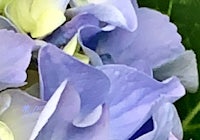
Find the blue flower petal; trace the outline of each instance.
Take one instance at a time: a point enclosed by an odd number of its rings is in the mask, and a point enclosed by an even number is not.
[[[84,140],[89,140],[87,139],[96,140],[102,140],[106,138],[107,138],[107,124],[108,119],[107,112],[108,111],[104,105],[104,107],[103,112],[100,118],[94,125],[87,127],[77,127],[72,124],[73,119],[76,117],[79,112],[80,108],[81,102],[79,95],[75,89],[74,89],[70,83],[71,82],[64,81],[56,91],[50,99],[46,105],[39,118],[35,128],[34,129],[33,134],[30,140],[36,139],[37,140],[47,140],[51,139],[68,140],[79,140],[80,138]]]
[[[92,25],[87,25],[89,26],[85,26],[79,30],[78,35],[80,39],[79,41],[81,45],[85,45],[83,46],[88,45],[85,47],[87,47],[95,51],[96,49],[97,44],[99,39],[99,37],[101,34],[101,29],[99,27]]]
[[[177,78],[172,78],[167,80],[162,83],[157,81],[150,77],[140,72],[133,68],[121,65],[107,65],[99,67],[109,78],[111,82],[111,86],[110,91],[107,102],[109,103],[110,107],[110,138],[114,140],[115,139],[126,139],[130,137],[149,119],[152,115],[155,109],[159,107],[162,102],[165,101],[173,102],[184,95],[185,93],[184,87],[182,86]]]
[[[131,0],[132,4],[136,11],[139,7],[137,0]]]
[[[2,16],[0,16],[0,29],[3,29],[12,30],[16,32],[17,30],[17,28],[10,22],[12,21],[10,21],[6,18]]]
[[[83,6],[73,8],[69,9],[66,11],[66,15],[72,17],[78,14],[83,13],[88,13],[92,14],[100,20],[100,21],[105,22],[112,25],[123,28],[128,30],[133,31],[137,28],[137,19],[134,8],[133,7],[130,0],[125,0],[127,1],[121,0],[110,0],[97,4],[90,4]]]
[[[31,56],[31,52],[34,45],[34,43],[28,36],[17,33],[15,33],[12,31],[4,30],[0,30],[0,56],[0,90],[2,90],[9,87],[15,87],[24,85],[24,82],[26,78],[26,70],[30,62]]]
[[[104,38],[99,44],[99,50],[111,54],[116,62],[130,65],[134,61],[138,60],[142,60],[147,61],[148,64],[153,68],[157,67],[175,58],[184,52],[184,48],[181,43],[181,38],[177,31],[176,26],[169,22],[169,18],[154,10],[151,10],[147,8],[139,8],[136,12],[138,19],[138,27],[135,32],[128,32],[118,29],[111,34],[107,33],[107,37]],[[125,37],[125,41],[123,41],[124,39]]]
[[[184,48],[181,43],[181,38],[179,34],[178,35],[176,26],[169,22],[169,18],[166,16],[154,10],[152,10],[145,8],[141,8],[137,10],[138,22],[138,28],[135,33],[136,34],[137,34],[135,38],[133,39],[133,43],[124,51],[120,58],[121,60],[119,61],[130,61],[140,59],[147,61],[150,65],[153,68],[157,67],[166,62],[175,58],[179,55],[184,52]]]
[[[41,86],[40,88],[41,90],[41,97],[46,100],[48,100],[61,83],[62,81],[66,79],[70,82],[71,82],[74,87],[78,92],[80,94],[81,100],[81,111],[80,115],[81,117],[85,117],[88,113],[90,113],[99,105],[103,103],[106,97],[109,90],[110,85],[109,80],[103,72],[80,62],[72,57],[66,54],[57,48],[49,45],[41,49],[39,53],[39,70]]]
[[[104,65],[103,64],[103,63],[99,55],[94,51],[96,48],[98,40],[99,34],[101,32],[100,28],[97,27],[92,25],[87,25],[89,26],[84,26],[84,27],[78,30],[78,40],[80,45],[83,50],[83,51],[90,59],[91,64],[94,66]],[[90,40],[92,37],[92,41]]]
[[[45,106],[41,113],[33,130],[33,132],[30,138],[31,140],[38,139],[53,139],[56,135],[58,139],[61,139],[66,132],[67,128],[66,126],[71,122],[78,113],[80,108],[80,98],[77,92],[71,87],[69,85],[67,81],[65,81],[61,83],[61,84],[52,96]]]
[[[143,123],[143,125],[132,137],[128,140],[134,140],[139,137],[145,134],[146,133],[147,133],[153,130],[154,128],[153,120],[151,117],[147,122],[146,121],[144,125]]]
[[[159,139],[165,140],[169,139],[171,134],[172,135],[174,136],[178,139],[183,139],[183,132],[181,122],[176,110],[176,108],[172,105],[174,104],[168,103],[163,103],[158,110],[154,112],[153,116],[154,126],[154,130],[153,130],[150,132],[145,134],[137,139],[138,140],[147,140],[145,139],[154,140],[161,140]]]
[[[83,26],[91,25],[98,26],[99,26],[99,22],[97,18],[90,14],[80,14],[82,15],[78,15],[73,18],[68,22],[64,24],[64,25],[60,27],[54,32],[49,36],[45,38],[46,41],[50,43],[54,44],[59,47],[64,46],[71,40],[71,38],[79,31],[77,30]]]

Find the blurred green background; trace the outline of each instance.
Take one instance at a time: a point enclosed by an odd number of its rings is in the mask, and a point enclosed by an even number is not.
[[[200,70],[200,16],[200,0],[138,0],[139,5],[142,7],[150,7],[170,16],[171,22],[175,23],[178,27],[178,31],[181,35],[183,39],[183,43],[186,48],[194,50],[196,54],[198,65],[198,70]],[[182,121],[184,132],[184,140],[200,140],[200,91],[199,89],[197,93],[188,93],[181,99],[175,103],[176,106],[179,114]]]

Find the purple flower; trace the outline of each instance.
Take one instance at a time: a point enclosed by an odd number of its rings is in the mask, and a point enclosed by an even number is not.
[[[79,42],[84,49],[86,47],[95,51],[101,57],[104,64],[114,63],[115,64],[125,64],[135,68],[148,74],[161,81],[173,76],[177,76],[188,91],[195,92],[198,87],[198,75],[196,61],[196,57],[193,51],[185,51],[185,49],[181,43],[181,37],[177,32],[176,26],[170,22],[168,17],[154,10],[146,8],[139,8],[135,2],[137,1],[132,1],[132,6],[129,0],[124,3],[124,1],[106,1],[95,4],[89,4],[79,7],[75,7],[66,11],[66,16],[72,16],[72,20],[62,26],[45,40],[58,46],[67,44],[74,34],[78,33]],[[118,9],[128,26],[123,26],[123,21],[118,18],[109,18],[113,15],[102,13],[101,6],[110,5],[109,4]],[[117,14],[114,11],[110,13],[113,13]],[[112,23],[109,19],[113,21]],[[116,21],[117,25],[114,21]]]
[[[88,66],[69,56],[60,50],[52,46],[47,46],[41,50],[39,56],[39,61],[41,85],[41,93],[43,97],[48,99],[54,96],[56,90],[62,82],[62,81],[67,80],[80,97],[80,112],[70,122],[79,129],[75,131],[70,130],[63,132],[63,135],[68,135],[64,138],[72,139],[81,138],[77,136],[87,137],[87,135],[91,135],[95,140],[104,138],[107,139],[129,139],[154,113],[158,110],[159,106],[165,102],[173,102],[184,95],[184,89],[177,78],[172,78],[161,83],[161,82],[156,81],[147,75],[133,68],[122,65],[109,65],[98,67],[98,69]],[[63,129],[68,128],[66,123],[59,122],[62,115],[55,115],[54,119],[48,121],[42,129],[39,138],[43,139],[49,135],[50,136],[49,132],[52,128],[52,126],[61,128]],[[102,123],[106,123],[107,128],[104,133],[102,131],[91,134],[88,129],[98,123],[102,113],[103,116],[105,107],[109,107],[109,114]],[[169,131],[164,133],[167,138],[172,130],[173,131],[173,122],[169,127]],[[74,133],[79,130],[86,134],[78,133]],[[175,111],[169,111],[166,115],[173,113]],[[108,130],[109,136],[104,136]],[[182,133],[178,133],[178,137],[181,137]],[[63,109],[60,113],[66,113]],[[63,117],[63,121],[69,117]],[[179,131],[181,132],[181,128],[179,125]],[[158,121],[157,123],[161,123],[163,121]],[[155,127],[156,131],[161,131],[156,128]],[[168,120],[164,119],[163,122]],[[157,132],[156,135],[160,135]],[[99,129],[101,129],[100,124]]]
[[[138,27],[135,32],[130,32],[120,29],[119,28],[109,33],[105,33],[99,41],[96,49],[99,54],[110,54],[115,63],[119,63],[126,64],[130,66],[135,67],[144,72],[151,74],[147,67],[154,70],[154,77],[160,80],[163,80],[172,76],[177,76],[182,82],[189,92],[194,92],[198,89],[198,77],[196,59],[195,55],[193,51],[186,51],[181,43],[181,38],[177,31],[176,26],[169,22],[169,18],[156,11],[150,9],[144,8],[137,8],[136,12],[138,19]]]
[[[107,65],[96,68],[84,64],[66,54],[57,48],[49,45],[41,49],[39,53],[39,65],[41,96],[48,101],[43,101],[35,98],[20,90],[6,90],[0,94],[0,99],[3,99],[2,105],[0,109],[0,118],[11,130],[16,140],[31,140],[35,139],[40,140],[51,139],[64,140],[66,139],[77,140],[81,139],[102,140],[128,139],[132,136],[142,140],[146,137],[153,139],[156,138],[168,138],[173,135],[178,138],[182,138],[182,131],[181,124],[175,109],[171,104],[179,98],[184,95],[185,91],[177,78],[172,78],[160,83],[144,73],[140,72],[136,69],[123,65]],[[151,126],[153,128],[146,132],[140,133],[148,120],[152,121]],[[164,130],[163,129],[163,124],[167,124]]]
[[[92,1],[87,4],[86,4],[83,6],[78,6],[73,8],[67,9],[66,14],[67,16],[74,17],[74,16],[82,13],[86,13],[91,14],[98,18],[101,21],[110,25],[123,28],[128,30],[130,31],[134,31],[137,27],[137,19],[134,8],[133,7],[131,3],[131,0],[125,0],[127,1],[121,0],[95,0],[97,1]],[[72,0],[71,3],[73,3],[72,6],[79,2],[79,0]]]
[[[17,33],[13,31],[9,31],[5,29],[0,29],[0,64],[1,69],[0,72],[0,91],[5,90],[5,92],[7,92],[6,88],[10,88],[22,86],[26,84],[24,81],[25,81],[27,76],[26,74],[26,70],[30,62],[31,56],[32,47],[34,46],[34,43],[28,36]],[[10,96],[8,95],[4,95],[2,91],[1,93],[0,102],[0,114],[3,119],[4,114],[3,116],[2,114],[9,108],[9,110],[14,113],[15,117],[19,114],[15,114],[17,110],[8,107],[13,103],[13,102]],[[11,140],[14,139],[12,132],[10,129],[10,124],[12,127],[16,123],[8,124],[1,120],[0,123],[0,130],[1,132],[0,139],[7,139]],[[1,18],[1,26],[5,27],[9,29],[15,29],[11,26],[6,26],[10,24],[3,18]],[[17,122],[18,120],[11,117],[14,117],[9,115],[5,117],[8,119],[13,118],[10,120],[14,121],[13,120]],[[20,105],[20,99],[15,98],[16,102],[13,104],[18,103],[17,105]],[[20,130],[14,130],[16,131],[20,131],[25,129],[18,129]]]
[[[181,81],[189,91],[195,91],[198,85],[195,55],[193,51],[186,51],[181,43],[181,38],[175,26],[169,22],[169,18],[156,11],[145,8],[139,8],[135,0],[129,0],[125,1],[121,0],[105,0],[91,3],[87,3],[80,6],[77,0],[72,0],[71,3],[74,7],[66,10],[65,14],[72,19],[59,28],[45,39],[49,43],[40,48],[38,55],[38,68],[41,100],[31,96],[22,90],[16,89],[6,90],[0,93],[0,133],[2,129],[1,122],[8,128],[16,140],[46,140],[50,139],[54,140],[119,140],[130,140],[135,139],[140,140],[179,139],[183,139],[183,134],[180,120],[176,110],[172,103],[177,100],[186,93]],[[26,70],[30,61],[32,48],[34,47],[34,42],[26,36],[12,31],[0,30],[1,58],[0,65],[2,68],[0,71],[0,90],[12,87],[17,87],[23,85],[26,78]],[[93,66],[84,64],[77,59],[65,53],[56,47],[62,48],[78,34],[77,39],[81,47],[81,51],[90,58],[90,62]],[[2,23],[7,24],[6,20],[1,18]],[[34,94],[38,94],[35,89]],[[193,78],[190,79],[191,73]]]

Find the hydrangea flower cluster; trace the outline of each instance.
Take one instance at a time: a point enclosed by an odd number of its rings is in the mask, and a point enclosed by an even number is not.
[[[0,0],[0,7],[0,84],[0,140],[135,140],[179,140],[183,139],[183,133],[180,119],[173,103],[184,95],[186,89],[190,92],[195,92],[198,87],[198,77],[195,53],[191,50],[186,50],[181,43],[181,37],[177,32],[176,26],[170,22],[168,17],[154,10],[139,7],[136,0],[40,0]],[[26,85],[27,71],[30,63],[36,63],[35,68],[39,76],[38,83],[33,84],[27,83],[30,87],[26,89],[20,87]],[[37,77],[29,77],[34,79]]]

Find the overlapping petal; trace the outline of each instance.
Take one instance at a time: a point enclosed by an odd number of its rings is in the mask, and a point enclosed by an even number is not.
[[[98,105],[104,102],[108,103],[109,107],[110,115],[109,129],[110,133],[109,139],[116,139],[118,138],[123,139],[127,139],[131,137],[153,114],[155,110],[157,110],[163,101],[173,102],[182,97],[185,93],[184,87],[182,86],[177,78],[172,78],[167,80],[163,82],[159,82],[153,79],[152,77],[140,72],[136,69],[123,65],[108,65],[97,67],[107,75],[101,74],[95,78],[96,74],[92,74],[95,69],[79,62],[66,54],[57,48],[52,46],[45,46],[41,51],[39,55],[39,62],[42,87],[44,94],[53,92],[50,90],[55,90],[57,86],[61,83],[61,80],[67,79],[75,88],[80,95],[82,103],[81,102],[81,107],[87,104],[87,109],[83,107],[82,109],[87,112],[91,113],[91,110],[94,110],[97,105],[94,107],[95,102],[93,97],[94,90],[97,90],[96,94],[98,95],[100,89],[101,91],[100,93],[107,97],[101,100],[102,102],[98,101]],[[102,84],[108,79],[104,78],[107,76],[111,83],[108,87],[110,87],[109,95],[107,90],[102,91],[103,86],[94,88],[92,83],[87,82],[88,78],[86,74],[83,78],[82,76],[87,66],[87,70],[94,79],[102,79]],[[86,96],[83,91],[79,90],[84,88],[88,90],[87,95],[90,94],[87,98],[83,97],[82,96]],[[73,122],[77,127],[83,125],[77,125]],[[83,121],[84,119],[86,116],[82,117]],[[79,72],[78,76],[75,75]],[[82,79],[86,79],[83,82]],[[51,97],[51,94],[47,96]],[[58,85],[55,86],[56,82]],[[55,89],[50,89],[53,87]],[[90,109],[90,112],[87,110]],[[81,92],[83,92],[81,96]],[[89,100],[87,99],[92,98]]]
[[[126,139],[130,137],[150,118],[154,111],[158,109],[161,103],[164,101],[174,102],[185,94],[184,86],[182,86],[177,78],[173,78],[168,80],[161,83],[142,73],[133,68],[121,65],[107,65],[105,66],[101,66],[100,68],[109,78],[111,82],[111,86],[107,102],[110,106],[110,138],[114,140],[117,139]]]
[[[32,47],[34,46],[34,43],[28,36],[17,33],[15,33],[12,31],[4,30],[0,30],[0,39],[1,37],[0,44],[0,68],[1,66],[0,73],[0,90],[2,90],[9,87],[16,87],[24,84],[24,82],[26,78],[26,70],[30,62],[31,56]]]
[[[154,70],[154,76],[156,79],[163,80],[170,77],[170,76],[175,75],[180,79],[182,83],[186,88],[189,92],[196,92],[198,88],[198,74],[197,67],[196,56],[194,52],[190,50],[191,51],[186,51],[175,59],[166,63],[155,69]]]
[[[24,0],[12,0],[8,5],[6,8],[5,12],[7,17],[12,20],[21,31],[28,33],[30,33],[33,38],[43,37],[44,36],[50,33],[56,29],[58,27],[65,22],[66,18],[65,19],[64,12],[66,7],[69,2],[69,0],[57,0],[59,1],[51,0],[45,0],[41,1],[37,0],[28,0],[30,1]]]
[[[169,18],[154,10],[151,10],[147,8],[138,8],[136,12],[138,19],[138,27],[135,32],[128,32],[124,30],[120,29],[116,29],[111,32],[104,32],[98,43],[97,50],[98,54],[110,54],[114,60],[115,63],[120,63],[128,65],[140,69],[140,68],[137,64],[142,61],[147,63],[151,69],[163,67],[162,69],[162,74],[155,69],[156,78],[159,77],[158,79],[162,80],[169,77],[174,76],[178,76],[188,91],[195,92],[198,86],[196,62],[195,56],[191,57],[187,57],[187,60],[193,62],[189,65],[194,69],[189,69],[183,61],[180,62],[182,67],[179,71],[171,72],[175,70],[173,66],[166,63],[172,63],[175,59],[176,61],[183,57],[186,52],[181,42],[181,36],[177,33],[177,29],[175,25],[169,22]],[[191,73],[194,73],[194,78],[190,78]],[[183,75],[182,69],[185,70]],[[164,74],[163,72],[168,72]],[[165,75],[165,78],[162,76]],[[162,66],[167,65],[164,67]]]
[[[10,21],[6,18],[2,16],[0,16],[0,29],[5,29],[10,30],[17,31],[16,27],[10,22],[12,21]]]
[[[74,17],[68,22],[62,26],[60,27],[54,32],[50,35],[45,38],[46,41],[55,45],[60,48],[63,48],[64,45],[66,50],[67,49],[65,45],[69,43],[74,37],[77,42],[76,43],[76,44],[80,44],[83,51],[89,58],[90,59],[90,63],[95,66],[98,65],[102,65],[102,62],[100,58],[96,52],[93,51],[95,50],[98,40],[98,36],[97,34],[101,32],[101,29],[99,27],[100,23],[98,19],[92,15],[90,14],[82,14]],[[77,33],[77,37],[76,39],[76,35]],[[87,46],[84,45],[87,44]],[[93,37],[96,36],[95,38]],[[90,43],[87,42],[89,41]],[[92,41],[91,39],[92,37]]]
[[[62,26],[60,27],[54,32],[49,36],[45,38],[46,41],[50,43],[54,44],[59,47],[64,46],[70,41],[73,36],[77,33],[79,29],[89,25],[99,26],[99,20],[97,18],[90,14],[80,14],[82,15],[78,15],[73,18],[68,22],[67,22]]]
[[[170,139],[171,136],[174,136],[173,140],[179,139],[179,140],[183,139],[183,132],[181,123],[175,107],[172,104],[168,103],[163,103],[158,110],[154,112],[153,117],[154,125],[154,129],[148,133],[147,133],[143,135],[136,139],[139,140],[144,140],[149,139],[158,140],[162,139],[165,140]]]
[[[85,117],[88,113],[90,113],[99,105],[103,103],[105,99],[109,89],[110,85],[109,81],[105,74],[99,70],[96,69],[82,63],[78,61],[74,58],[66,54],[61,50],[53,46],[50,46],[50,45],[45,47],[40,51],[39,56],[39,68],[40,78],[41,86],[40,84],[41,93],[41,97],[46,100],[50,99],[54,92],[56,90],[63,80],[67,79],[70,83],[71,82],[74,87],[78,92],[80,94],[81,100],[81,113],[80,115]]]
[[[93,4],[87,4],[83,6],[79,6],[77,7],[71,8],[66,11],[66,15],[72,17],[81,13],[87,13],[92,14],[96,17],[101,21],[112,25],[115,26],[123,28],[128,30],[133,31],[137,28],[137,19],[134,8],[133,7],[130,0],[125,0],[127,1],[121,0],[106,0],[97,4],[91,3]]]
[[[145,8],[139,8],[137,11],[138,22],[138,26],[137,30],[133,33],[118,29],[108,36],[109,36],[105,43],[105,39],[99,42],[99,44],[105,52],[104,46],[108,48],[107,51],[113,56],[116,61],[120,63],[131,64],[135,60],[144,60],[148,62],[152,68],[159,66],[167,61],[176,57],[185,51],[181,43],[181,37],[177,32],[177,28],[173,24],[169,22],[169,18],[156,11]],[[130,40],[126,43],[125,41],[119,44],[116,44],[120,41],[114,41],[122,37]],[[123,54],[118,53],[124,49]],[[113,34],[117,34],[119,36],[113,36]],[[122,50],[118,50],[118,48],[121,49]],[[117,50],[115,51],[115,47]],[[159,49],[159,53],[157,53],[158,51]]]
[[[5,123],[11,130],[14,136],[15,140],[28,140],[30,136],[38,118],[45,104],[46,103],[42,101],[33,97],[32,97],[26,93],[20,90],[6,90],[0,94],[0,98],[2,98],[6,101],[5,99],[10,100],[6,110],[3,111],[0,116],[1,121]],[[4,105],[7,103],[5,101]]]
[[[172,103],[184,95],[185,91],[178,78],[180,78],[185,86],[192,91],[196,91],[198,84],[195,56],[192,51],[185,51],[181,43],[181,38],[177,33],[176,27],[170,23],[168,17],[147,8],[138,8],[137,4],[135,0],[110,0],[96,1],[92,4],[84,4],[84,6],[71,8],[65,14],[73,18],[45,39],[61,48],[69,42],[73,38],[81,44],[82,50],[90,59],[91,64],[96,66],[108,63],[122,63],[130,66],[121,65],[117,64],[100,66],[96,68],[82,63],[71,56],[66,54],[55,46],[48,44],[40,49],[38,57],[38,63],[40,79],[40,92],[41,96],[45,101],[34,98],[19,90],[6,90],[0,94],[0,123],[5,124],[4,128],[9,128],[12,132],[16,140],[46,140],[50,139],[55,140],[79,140],[80,138],[84,140],[104,140],[129,139],[134,133],[138,140],[149,139],[167,139],[172,136],[178,139],[182,139],[182,133],[181,124],[177,113]],[[27,33],[31,33],[32,37],[42,37],[52,32],[65,21],[64,12],[69,0],[43,0],[45,1],[35,0],[28,1],[22,0],[13,0],[6,8],[5,12],[10,19],[23,31]],[[26,77],[25,71],[30,61],[32,48],[34,44],[32,40],[24,35],[5,30],[0,30],[0,59],[0,68],[0,91],[9,87],[16,87],[22,85]],[[11,24],[5,19],[0,17],[0,29],[2,24],[2,28],[12,29]],[[148,130],[139,135],[139,131],[151,124]],[[152,69],[154,69],[154,75],[157,79],[166,81],[160,82],[153,79]],[[72,51],[74,55],[76,50],[77,42]],[[109,56],[104,60],[99,59],[103,56]],[[191,79],[188,79],[189,73],[193,73]],[[187,60],[188,65],[184,64],[183,60]],[[52,18],[55,22],[51,24]],[[182,76],[186,71],[187,75]],[[170,78],[173,75],[179,76]]]
[[[187,69],[187,74],[182,74],[182,72],[178,71],[174,74],[174,67],[168,64],[185,54],[185,50],[181,42],[181,38],[177,31],[176,26],[170,22],[168,17],[154,10],[151,10],[147,8],[138,8],[136,1],[134,0],[132,3],[134,8],[136,8],[136,13],[138,20],[138,26],[135,32],[131,32],[127,31],[121,28],[116,28],[111,30],[107,30],[101,27],[100,28],[101,24],[97,24],[82,22],[81,26],[78,26],[72,34],[67,38],[60,34],[67,34],[68,30],[62,27],[51,37],[53,41],[51,42],[57,42],[58,39],[63,45],[67,40],[71,39],[72,35],[79,30],[78,37],[79,35],[79,41],[82,46],[87,47],[91,49],[96,51],[102,58],[104,64],[111,63],[116,63],[125,64],[136,68],[150,75],[152,75],[151,69],[157,69],[153,71],[155,71],[156,78],[163,80],[172,76],[178,76],[188,91],[193,92],[197,91],[198,84],[196,62],[195,63],[196,57],[191,58],[187,57],[189,62],[192,58],[195,61],[189,66],[193,67],[192,72]],[[95,6],[89,4],[79,7],[75,7],[66,12],[73,15],[76,22],[71,22],[75,25],[72,26],[76,26],[77,22],[81,20],[80,16],[76,14],[79,14],[85,12],[92,14],[100,20],[102,19],[93,13],[88,10],[87,7],[101,6],[101,4],[109,3],[119,8],[124,4],[118,4],[121,2],[112,1],[108,1],[104,0],[106,1],[96,3]],[[162,66],[162,72],[167,66],[167,73],[163,73],[157,72]],[[85,14],[88,18],[86,19],[93,21],[91,15]],[[195,73],[193,77],[197,78],[190,78],[191,73]],[[99,8],[94,8],[95,13]],[[104,56],[109,56],[109,58],[105,58]],[[182,66],[187,63],[181,63]],[[130,7],[126,7],[127,9],[131,9]],[[96,19],[97,23],[99,21]],[[95,59],[96,61],[99,59]]]
[[[66,138],[70,140],[79,140],[81,136],[83,140],[91,139],[92,140],[97,140],[108,139],[108,109],[104,104],[102,113],[99,119],[95,123],[88,127],[78,127],[73,124],[74,120],[79,113],[81,104],[81,101],[79,95],[70,83],[64,80],[58,88],[48,102],[43,101],[31,96],[24,92],[20,90],[7,90],[1,93],[0,96],[1,103],[0,107],[0,118],[3,123],[12,131],[13,135],[16,140],[36,140],[34,139],[43,140],[51,139],[54,140],[65,140]]]
[[[58,89],[50,99],[41,114],[36,126],[30,139],[31,140],[35,139],[38,140],[46,140],[50,139],[55,140],[67,140],[65,139],[74,140],[79,140],[80,138],[84,140],[90,139],[93,140],[98,140],[107,139],[107,124],[108,117],[106,112],[107,112],[105,107],[100,119],[93,125],[88,127],[80,128],[73,125],[73,120],[78,114],[80,109],[81,101],[79,95],[71,85],[71,84],[66,81],[62,83]]]

